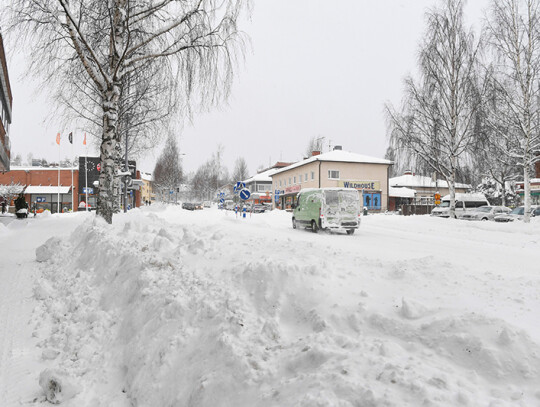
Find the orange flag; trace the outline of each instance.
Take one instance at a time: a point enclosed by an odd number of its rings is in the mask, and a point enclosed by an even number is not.
[[[86,145],[86,133],[84,133],[84,136],[83,145]]]
[[[61,137],[60,133],[57,133],[56,139],[56,143],[59,145],[60,145],[60,141]]]

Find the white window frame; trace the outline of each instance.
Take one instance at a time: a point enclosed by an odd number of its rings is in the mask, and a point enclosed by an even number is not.
[[[335,170],[329,169],[328,172],[328,179],[333,180],[339,180],[340,178],[340,172],[339,170]],[[337,172],[337,178],[333,177],[331,177],[331,172]]]

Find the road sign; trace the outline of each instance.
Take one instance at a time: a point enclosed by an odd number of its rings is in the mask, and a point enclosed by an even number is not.
[[[242,189],[239,193],[239,195],[242,200],[246,200],[250,198],[250,191],[247,189]]]
[[[36,200],[36,202],[41,203],[46,202],[46,198],[44,197],[37,197]]]
[[[87,194],[93,194],[93,188],[88,187],[87,189],[87,187],[83,187],[83,194],[89,193]]]
[[[220,203],[224,203],[224,199],[222,197],[219,201]]]
[[[434,197],[435,203],[437,205],[439,205],[441,202],[441,195],[438,193],[436,193]]]
[[[238,190],[240,190],[245,188],[245,183],[240,181],[239,180],[236,184],[235,188]]]

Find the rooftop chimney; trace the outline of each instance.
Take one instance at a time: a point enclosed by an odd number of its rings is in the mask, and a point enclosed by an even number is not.
[[[312,151],[312,156],[316,156],[321,154],[321,152],[319,151]]]
[[[338,145],[334,146],[333,150],[335,151],[336,150],[342,150],[342,146],[341,145]]]

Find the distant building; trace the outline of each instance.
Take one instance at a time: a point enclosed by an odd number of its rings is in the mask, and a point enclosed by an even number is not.
[[[290,209],[294,199],[299,191],[306,188],[340,187],[356,189],[363,194],[363,206],[374,212],[386,211],[388,202],[388,169],[392,162],[388,160],[358,154],[341,150],[341,146],[335,146],[333,151],[325,153],[313,152],[313,156],[278,170],[271,175],[273,184],[272,188],[274,193],[274,203],[277,208],[284,209]]]
[[[12,97],[8,72],[6,58],[4,50],[2,35],[0,33],[0,106],[1,104],[0,113],[0,171],[4,172],[10,170],[11,146],[9,135],[10,133],[10,127],[12,120]]]
[[[277,162],[272,166],[260,171],[255,175],[243,181],[246,185],[246,187],[251,193],[250,201],[256,203],[260,203],[264,202],[271,203],[273,194],[272,191],[272,175],[276,173],[279,170],[292,164],[293,163]]]
[[[155,195],[153,191],[153,183],[152,185],[153,179],[152,174],[144,172],[141,172],[141,179],[143,184],[141,190],[141,197],[143,204],[151,203],[151,202],[155,201]]]
[[[402,176],[390,178],[389,183],[391,188],[391,192],[389,210],[394,210],[401,204],[408,203],[422,205],[434,205],[434,197],[437,192],[442,196],[449,195],[449,190],[448,183],[444,180],[439,180],[435,181],[430,177],[414,174],[407,170]],[[468,192],[472,189],[471,185],[462,183],[455,183],[455,193],[464,193]],[[411,191],[415,191],[413,197]]]
[[[74,196],[76,203],[78,186],[78,168],[56,168],[34,167],[17,167],[13,166],[10,171],[4,174],[0,173],[0,185],[19,184],[24,188],[23,194],[32,211],[36,209],[37,212],[48,210],[53,213],[72,210],[72,201]],[[71,187],[72,175],[73,169],[73,191]],[[60,183],[57,181],[60,174]],[[10,202],[9,205],[13,206],[13,202]],[[57,205],[60,201],[60,207]]]

